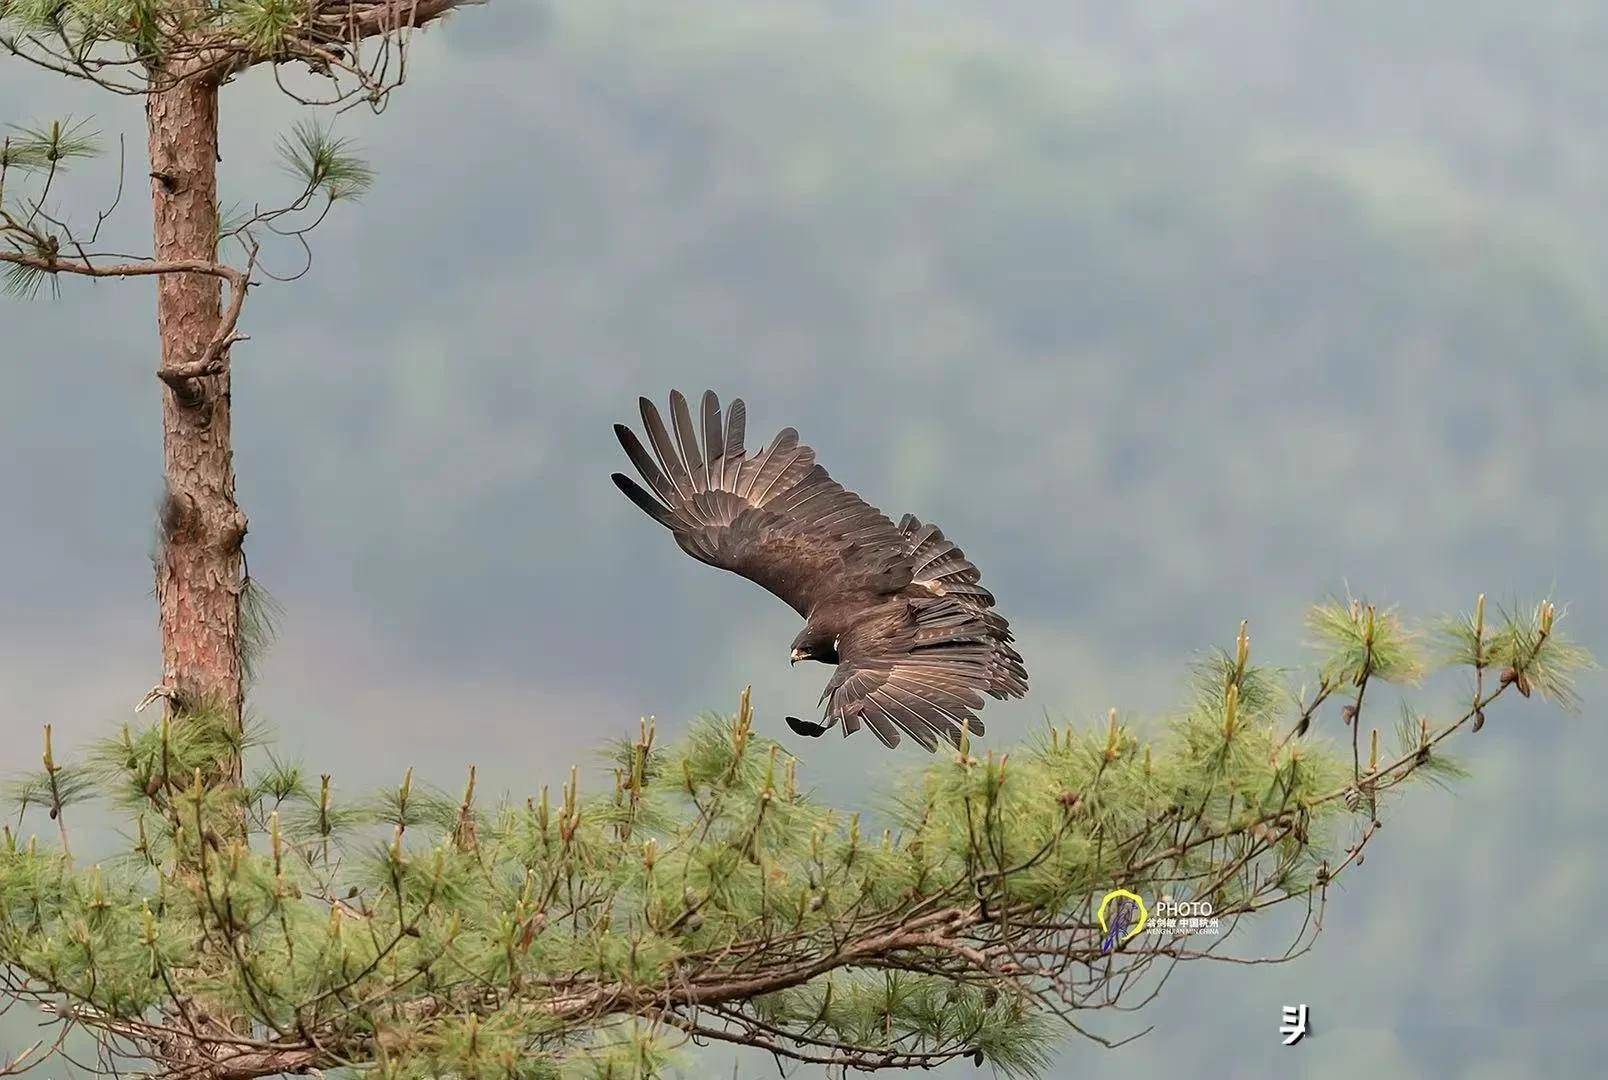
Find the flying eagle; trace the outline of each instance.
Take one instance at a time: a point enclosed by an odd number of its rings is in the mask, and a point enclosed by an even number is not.
[[[648,488],[617,472],[611,479],[635,504],[671,531],[680,547],[696,559],[754,581],[793,607],[807,622],[792,644],[791,661],[814,660],[837,666],[821,698],[826,711],[822,724],[786,718],[796,732],[814,737],[841,723],[845,737],[865,724],[890,748],[906,733],[932,752],[940,737],[959,747],[963,729],[981,735],[982,693],[1000,699],[1025,695],[1028,677],[1005,618],[994,610],[994,596],[979,584],[980,572],[938,528],[907,514],[898,524],[832,479],[794,428],[784,428],[763,451],[751,455],[744,447],[746,406],[735,398],[723,416],[719,400],[711,390],[704,394],[697,426],[684,395],[672,391],[669,404],[674,436],[650,400],[639,402],[651,454],[628,426],[616,424],[615,433]]]

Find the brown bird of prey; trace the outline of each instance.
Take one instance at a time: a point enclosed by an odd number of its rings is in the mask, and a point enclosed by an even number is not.
[[[814,660],[837,666],[821,698],[826,711],[822,724],[786,718],[796,732],[814,737],[841,723],[845,736],[866,725],[889,747],[897,745],[903,731],[932,752],[940,738],[961,746],[962,730],[981,735],[982,694],[1002,699],[1026,694],[1027,674],[1005,618],[994,610],[994,596],[979,584],[980,572],[938,528],[907,514],[898,524],[832,479],[794,428],[784,428],[764,450],[751,455],[744,447],[746,408],[737,398],[724,413],[713,391],[703,395],[698,423],[681,393],[670,394],[672,431],[645,397],[639,405],[652,454],[628,426],[615,425],[615,433],[648,488],[617,472],[611,479],[634,503],[671,531],[680,547],[694,558],[754,581],[793,607],[807,622],[792,644],[791,661]]]

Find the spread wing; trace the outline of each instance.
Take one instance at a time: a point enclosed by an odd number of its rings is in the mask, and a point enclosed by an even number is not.
[[[987,662],[989,678],[985,691],[995,698],[1021,697],[1026,694],[1028,677],[1023,660],[1012,644],[1014,637],[1004,616],[994,610],[995,598],[980,582],[981,572],[936,525],[923,523],[908,513],[898,525],[909,552],[913,587],[936,597],[951,597],[960,607],[969,611],[980,625],[973,630],[988,642],[990,650]]]
[[[887,605],[839,638],[839,666],[823,694],[826,729],[841,722],[846,736],[865,724],[889,747],[897,745],[903,731],[932,752],[940,738],[959,748],[962,724],[975,736],[985,731],[975,712],[983,707],[983,693],[1004,698],[994,671],[1001,646],[1022,663],[1006,639],[1002,642],[975,610],[954,597],[913,598]],[[1020,679],[1025,693],[1024,670]]]
[[[975,712],[983,706],[983,694],[1001,699],[1026,695],[1028,675],[1006,619],[994,609],[994,596],[980,584],[980,571],[940,529],[906,514],[899,526],[912,578],[904,603],[883,604],[839,639],[839,666],[822,697],[827,709],[822,725],[792,723],[801,734],[818,735],[840,723],[846,736],[865,724],[889,747],[897,744],[903,731],[932,752],[941,738],[958,748],[963,724],[973,736],[985,730]]]
[[[612,474],[613,482],[645,512],[671,530],[678,544],[694,558],[755,581],[804,615],[823,596],[855,590],[893,592],[910,582],[909,542],[887,516],[833,480],[792,428],[784,428],[763,451],[751,455],[744,446],[746,406],[735,398],[723,418],[719,400],[712,391],[704,393],[696,426],[686,399],[678,390],[669,397],[674,436],[652,403],[642,398],[640,413],[652,453],[628,426],[615,425],[616,434],[647,488],[621,474]]]

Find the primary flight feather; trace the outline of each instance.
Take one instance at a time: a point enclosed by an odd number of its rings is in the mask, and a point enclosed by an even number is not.
[[[685,396],[671,392],[669,426],[646,397],[640,403],[646,446],[630,427],[616,424],[615,433],[647,488],[621,473],[612,474],[613,482],[640,508],[671,531],[680,547],[695,558],[752,580],[790,605],[807,621],[792,646],[791,661],[812,659],[837,666],[821,698],[826,710],[821,725],[787,718],[800,734],[818,735],[840,723],[846,736],[866,725],[890,748],[906,733],[931,751],[941,738],[959,747],[965,729],[981,735],[983,695],[1006,699],[1026,694],[1027,674],[1006,620],[994,608],[994,596],[980,584],[980,572],[938,528],[907,514],[898,524],[832,479],[792,428],[784,428],[765,449],[751,455],[745,446],[746,406],[738,398],[723,412],[714,392],[704,393],[696,422]]]

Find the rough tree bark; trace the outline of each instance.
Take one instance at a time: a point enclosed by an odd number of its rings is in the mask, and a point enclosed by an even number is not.
[[[156,566],[156,593],[160,609],[164,691],[174,712],[200,708],[220,710],[238,726],[243,706],[241,635],[246,519],[236,502],[232,457],[230,380],[226,348],[217,348],[222,316],[220,279],[214,275],[165,273],[157,281],[163,405],[165,496],[161,517],[162,543]],[[215,260],[217,244],[218,83],[210,77],[190,77],[149,93],[146,99],[156,260]],[[229,775],[214,779],[239,781],[240,764],[234,760]],[[199,365],[215,373],[190,376]]]

